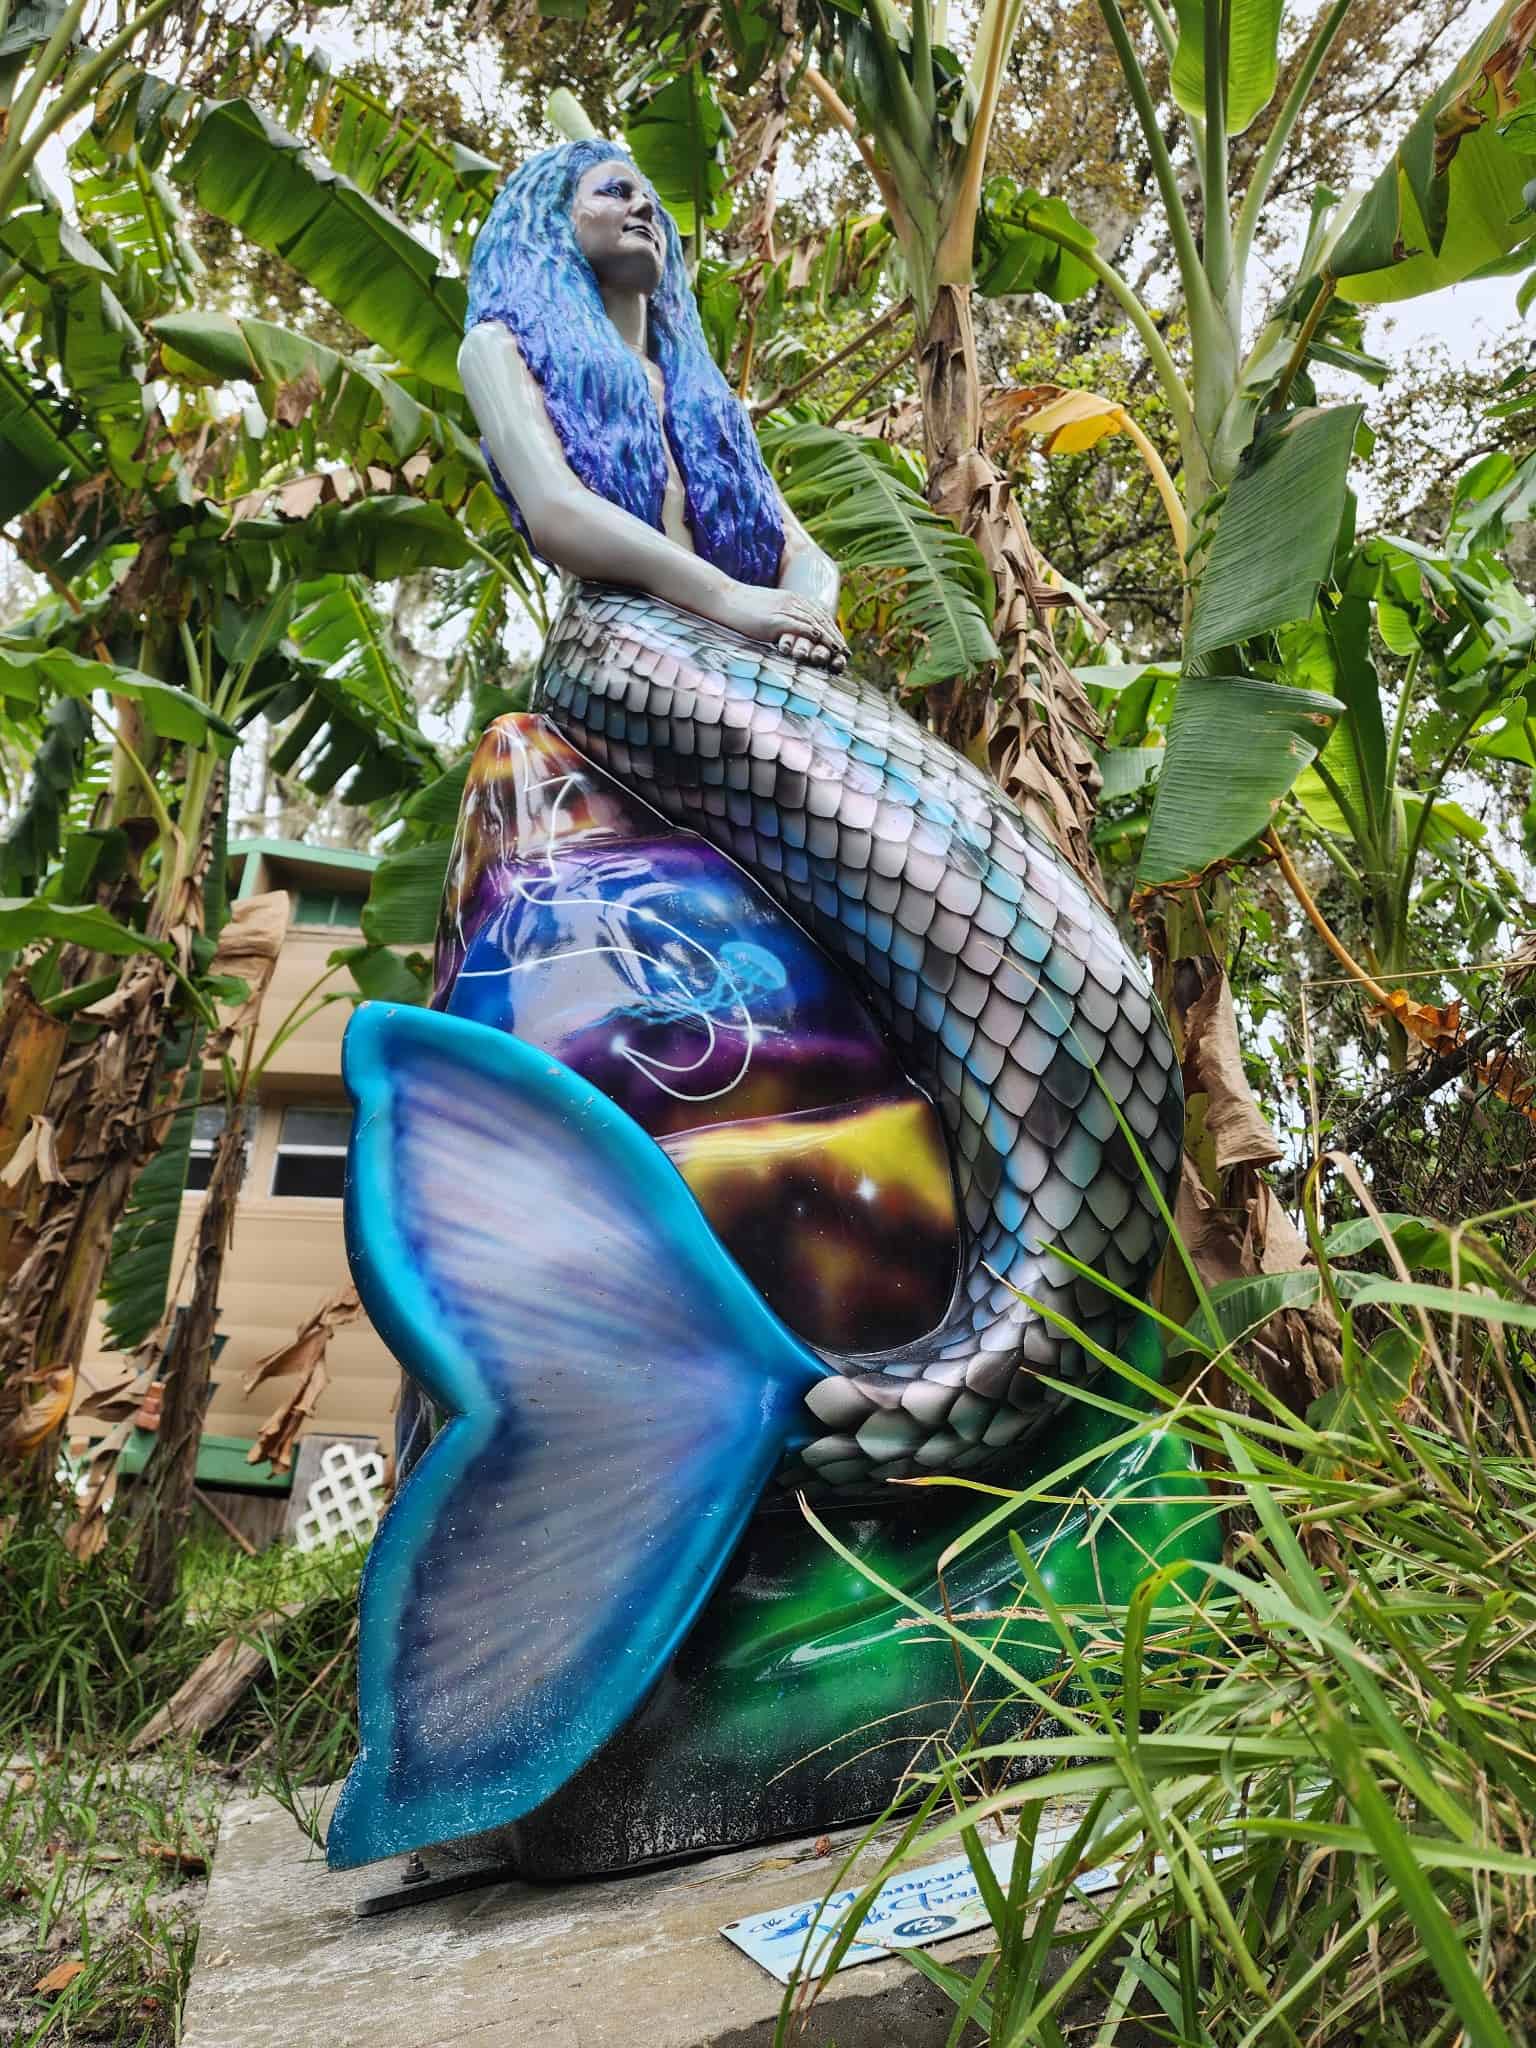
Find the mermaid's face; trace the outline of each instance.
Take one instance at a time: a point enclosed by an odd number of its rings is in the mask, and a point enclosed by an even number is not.
[[[572,221],[579,245],[601,287],[650,295],[660,285],[665,265],[665,245],[657,202],[650,188],[631,164],[615,159],[588,169],[577,185],[572,208]]]

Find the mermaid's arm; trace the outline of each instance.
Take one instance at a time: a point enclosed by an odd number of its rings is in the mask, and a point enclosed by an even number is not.
[[[840,667],[847,656],[840,637],[813,599],[792,587],[769,589],[742,583],[583,485],[568,464],[538,386],[508,328],[488,320],[471,329],[459,353],[460,375],[487,444],[541,556],[576,577],[634,587],[749,637],[775,644],[784,652]]]
[[[778,582],[781,589],[794,591],[810,599],[835,617],[839,598],[840,573],[835,563],[815,542],[779,493],[779,506],[785,537]]]

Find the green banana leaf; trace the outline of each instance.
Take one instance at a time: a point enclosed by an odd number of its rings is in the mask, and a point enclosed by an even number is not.
[[[10,9],[4,28],[0,32],[0,60],[16,60],[50,39],[68,12],[67,0],[21,0],[19,4]]]
[[[109,1349],[130,1352],[149,1337],[164,1315],[171,1284],[175,1242],[181,1218],[200,1088],[200,1073],[194,1068],[184,1085],[183,1097],[164,1140],[139,1174],[115,1228],[100,1296],[105,1315],[105,1342]]]
[[[1452,1230],[1451,1226],[1411,1214],[1389,1211],[1379,1217],[1359,1217],[1334,1227],[1324,1239],[1324,1249],[1331,1261],[1383,1250],[1383,1227],[1411,1272],[1458,1272],[1461,1279],[1499,1286],[1507,1281],[1508,1271],[1484,1238],[1475,1231]]]
[[[464,261],[473,236],[485,218],[504,169],[496,162],[414,119],[369,80],[337,67],[318,44],[306,46],[278,33],[263,35],[247,31],[221,86],[222,91],[258,92],[290,132],[321,137],[326,162],[371,197],[388,190],[390,207],[403,220],[428,220]]]
[[[204,274],[201,259],[183,231],[184,208],[162,172],[147,166],[135,140],[120,153],[107,148],[98,132],[90,128],[71,147],[71,195],[87,240],[110,256],[119,296],[139,322],[146,321],[188,296]]]
[[[1164,763],[1164,748],[1150,746],[1111,747],[1100,759],[1101,782],[1100,803],[1108,803],[1127,796],[1155,781]]]
[[[166,960],[172,958],[172,949],[167,943],[150,940],[145,934],[125,924],[95,904],[68,904],[37,897],[21,899],[0,898],[0,952],[10,952],[43,940],[54,940],[113,956],[126,956],[146,951]]]
[[[710,230],[725,227],[731,216],[731,196],[727,186],[726,142],[731,128],[704,72],[695,64],[631,108],[625,120],[625,138],[640,170],[649,180],[685,238],[694,234],[697,221]]]
[[[364,585],[353,576],[338,574],[302,585],[290,629],[278,652],[275,680],[249,699],[248,707],[279,723],[291,720],[270,758],[275,772],[295,775],[322,796],[344,784],[348,800],[362,804],[418,788],[441,773],[436,753],[417,723],[414,702]]]
[[[38,703],[47,695],[88,699],[98,691],[139,702],[151,729],[165,739],[201,746],[212,734],[233,743],[239,736],[234,727],[186,690],[134,670],[111,666],[60,647],[36,649],[12,642],[0,641],[0,694],[19,696]]]
[[[1358,202],[1326,260],[1342,296],[1355,301],[1386,302],[1415,297],[1471,277],[1523,265],[1536,256],[1536,222],[1525,195],[1536,172],[1536,76],[1530,53],[1536,22],[1518,0],[1506,0],[1494,20],[1420,113],[1382,173]]]
[[[430,944],[435,936],[452,851],[453,837],[451,829],[439,838],[386,857],[374,874],[362,921],[364,934],[373,945]]]
[[[93,730],[88,706],[74,697],[54,701],[31,748],[24,796],[11,813],[0,846],[0,893],[18,897],[32,894],[62,850],[65,824],[75,786],[84,769]]]
[[[289,628],[290,638],[309,662],[343,685],[351,695],[399,722],[414,721],[414,705],[407,680],[396,660],[389,634],[362,578],[337,575],[301,592],[304,608],[296,613]]]
[[[1278,74],[1278,45],[1284,0],[1226,0],[1229,28],[1224,100],[1226,133],[1234,135],[1245,131],[1275,96]],[[1179,37],[1171,72],[1171,86],[1175,100],[1184,111],[1199,120],[1206,114],[1206,0],[1173,0]]]
[[[1300,771],[1314,759],[1344,707],[1337,697],[1251,677],[1189,676],[1183,678],[1175,695],[1161,774],[1138,872],[1138,883],[1147,886],[1183,881],[1236,852],[1265,830]]]
[[[97,469],[95,435],[69,422],[66,408],[53,384],[32,374],[5,348],[0,346],[0,523],[7,522],[30,508],[37,499],[65,479],[83,480]]]
[[[142,481],[146,469],[138,454],[146,415],[142,335],[116,293],[120,279],[114,264],[71,223],[43,187],[34,182],[33,203],[14,210],[0,227],[0,253],[19,268],[14,303],[25,309],[38,334],[38,349],[58,367],[70,397],[105,445],[115,474],[131,487]]]
[[[1305,769],[1295,785],[1297,797],[1317,823],[1355,840],[1369,866],[1384,866],[1389,856],[1392,797],[1387,778],[1387,736],[1382,714],[1381,683],[1370,652],[1371,606],[1364,596],[1349,593],[1310,620],[1281,632],[1281,662],[1288,680],[1337,696],[1347,706],[1314,767]],[[1344,810],[1329,789],[1330,782],[1344,803]]]
[[[230,222],[248,238],[282,258],[362,332],[432,384],[459,390],[456,362],[467,302],[464,283],[440,269],[436,256],[387,209],[305,150],[299,141],[247,100],[214,104],[196,118],[172,175],[209,211]]]
[[[432,992],[430,962],[425,954],[417,953],[405,958],[387,947],[364,944],[356,947],[338,950],[327,957],[329,966],[346,968],[351,976],[361,999],[418,1005],[427,1003]]]
[[[397,945],[430,945],[435,937],[465,784],[474,753],[470,748],[456,763],[412,798],[401,810],[405,828],[415,842],[389,853],[374,872],[362,921],[365,936],[373,948]]]
[[[397,467],[424,449],[437,461],[456,464],[462,478],[489,482],[489,470],[477,442],[448,411],[422,403],[393,375],[365,357],[334,350],[278,323],[215,312],[199,311],[167,315],[149,324],[161,347],[161,362],[168,374],[191,381],[243,381],[257,388],[269,418],[290,414],[325,434],[331,445],[345,450],[356,467],[379,461]]]
[[[1362,407],[1350,405],[1296,411],[1279,427],[1255,440],[1230,488],[1201,578],[1185,654],[1192,659],[1311,615],[1320,588],[1330,573],[1347,501],[1348,468]]]
[[[245,519],[227,529],[220,527],[188,544],[188,559],[211,568],[221,561],[242,571],[253,588],[263,588],[274,554],[291,575],[307,581],[332,573],[359,575],[374,581],[388,581],[429,567],[459,568],[475,556],[461,525],[443,505],[388,493],[345,504],[324,504],[301,520],[264,516]]]
[[[1312,1307],[1319,1299],[1320,1275],[1316,1267],[1271,1274],[1247,1276],[1215,1284],[1208,1292],[1216,1326],[1214,1331],[1203,1307],[1197,1311],[1182,1331],[1169,1335],[1167,1356],[1175,1358],[1191,1351],[1222,1350],[1262,1326],[1283,1309]]]
[[[985,298],[1036,291],[1061,304],[1070,304],[1095,287],[1095,273],[1075,250],[1088,251],[1096,247],[1096,236],[1061,201],[1018,186],[1015,180],[1001,175],[987,181],[977,218],[974,253],[976,290]]]
[[[766,428],[759,434],[764,454],[793,512],[846,570],[895,570],[901,577],[892,612],[895,626],[921,639],[926,647],[905,681],[912,689],[971,673],[998,657],[990,626],[995,604],[992,581],[976,545],[926,504],[914,466],[889,444],[813,424]]]

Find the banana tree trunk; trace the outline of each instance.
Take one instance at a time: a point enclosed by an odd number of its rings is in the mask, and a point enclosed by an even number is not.
[[[0,1467],[20,1467],[25,1495],[47,1497],[59,1434],[69,1414],[92,1314],[103,1280],[115,1229],[139,1171],[163,1141],[180,1099],[186,1069],[167,1071],[163,1047],[177,1013],[178,982],[171,962],[145,953],[127,960],[116,990],[80,1015],[98,1028],[95,1037],[73,1049],[63,1044],[42,1096],[19,1133],[9,1117],[0,1122],[0,1183],[6,1190],[3,1302],[0,1306]],[[150,927],[150,937],[168,940],[180,961],[189,958],[192,937],[201,928],[203,886],[212,854],[216,803],[209,803],[203,835]],[[30,997],[17,979],[7,986],[3,1029],[8,1047],[39,1029]],[[66,986],[90,979],[100,965],[83,961]]]
[[[1142,911],[1156,990],[1169,1022],[1181,1065],[1186,1107],[1180,1181],[1174,1203],[1175,1226],[1207,1290],[1236,1279],[1298,1270],[1310,1263],[1307,1246],[1264,1175],[1284,1153],[1246,1077],[1230,985],[1223,962],[1229,885],[1220,879],[1208,890],[1204,907],[1183,893],[1152,900]],[[1245,1347],[1249,1362],[1269,1389],[1299,1414],[1338,1380],[1340,1328],[1325,1302],[1310,1308],[1284,1310],[1253,1335]],[[1181,1261],[1168,1257],[1159,1276],[1158,1300],[1163,1313],[1182,1323],[1195,1315],[1196,1301]],[[1216,1404],[1244,1408],[1246,1401],[1221,1373],[1208,1378],[1204,1391]]]
[[[1049,584],[1005,475],[987,457],[981,445],[981,391],[969,286],[943,283],[932,292],[931,309],[916,335],[916,356],[930,503],[975,542],[997,586],[994,634],[1003,660],[996,671],[932,696],[931,711],[940,734],[976,759],[984,753],[997,779],[1050,836],[1099,895],[1104,891],[1090,836],[1101,779],[1092,747],[1100,726],[1080,684],[1063,662],[1051,634],[1051,613],[1071,598]]]
[[[244,1121],[234,1112],[227,1119],[216,1146],[200,1217],[189,1303],[175,1313],[163,1377],[164,1395],[156,1440],[140,1484],[142,1523],[136,1570],[148,1622],[165,1612],[175,1598],[179,1579],[179,1561],[193,1509],[197,1457],[211,1377],[212,1350],[225,1258],[231,1239],[245,1158]]]

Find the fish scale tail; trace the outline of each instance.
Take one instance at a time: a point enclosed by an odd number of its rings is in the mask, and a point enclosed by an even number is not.
[[[1138,1314],[1071,1266],[1062,1251],[1139,1299],[1166,1238],[1158,1198],[1173,1189],[1184,1105],[1171,1038],[1146,978],[1109,917],[1050,845],[991,781],[870,686],[801,664],[635,593],[579,585],[567,596],[541,658],[536,701],[569,738],[628,789],[732,856],[838,960],[940,1109],[967,1231],[959,1282],[948,1316],[921,1341],[874,1357],[846,1358],[807,1398],[824,1431],[802,1450],[787,1478],[831,1485],[944,1471],[981,1472],[1046,1421],[1064,1398],[1041,1380],[1085,1381],[1095,1362],[1051,1317],[1074,1323],[1097,1347],[1117,1351]]]

